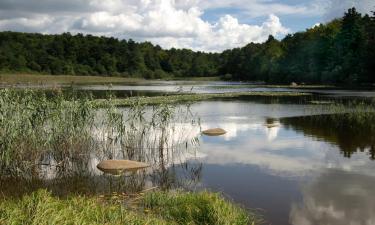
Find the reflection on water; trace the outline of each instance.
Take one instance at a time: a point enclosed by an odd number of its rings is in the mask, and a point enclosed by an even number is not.
[[[290,223],[294,225],[312,225],[317,224],[338,225],[347,224],[370,225],[375,224],[375,196],[372,194],[375,189],[375,177],[372,175],[355,174],[348,172],[331,169],[324,172],[310,182],[308,182],[306,186],[302,188],[303,197],[303,201],[292,205],[292,209],[290,213]]]
[[[186,140],[181,142],[180,151],[174,151],[164,154],[173,160],[166,163],[158,164],[149,170],[122,177],[107,176],[100,173],[82,177],[75,176],[32,182],[29,187],[18,181],[1,181],[0,185],[2,193],[10,193],[16,189],[27,191],[41,187],[48,187],[58,194],[77,193],[93,194],[114,191],[123,192],[132,188],[138,190],[155,186],[166,188],[182,187],[193,190],[204,188],[222,192],[244,206],[260,209],[268,222],[279,225],[352,224],[374,224],[375,199],[371,198],[371,192],[374,188],[374,176],[375,164],[373,160],[375,130],[373,116],[356,118],[345,115],[316,115],[329,112],[329,106],[315,106],[299,102],[262,102],[258,100],[233,100],[231,101],[209,101],[193,104],[189,109],[201,119],[199,130],[195,124],[192,131],[190,123],[175,122],[176,132],[168,134],[168,139],[173,140],[174,135],[183,133],[188,140],[195,140],[199,145],[195,151],[186,151]],[[200,136],[200,130],[219,127],[229,132],[219,137]],[[156,139],[160,138],[160,131],[150,130]],[[180,136],[175,140],[183,140]],[[168,154],[175,154],[175,158]],[[88,163],[84,159],[81,163]]]
[[[317,216],[310,218],[310,212],[305,213],[307,218],[297,218],[298,212],[312,210],[306,205],[306,193],[304,189],[310,185],[310,180],[316,180],[328,171],[337,171],[350,177],[363,176],[371,178],[375,167],[374,161],[370,160],[374,143],[375,132],[373,116],[352,117],[345,114],[341,115],[313,115],[320,110],[329,113],[323,107],[318,110],[312,110],[304,104],[263,104],[258,102],[221,102],[220,105],[214,102],[207,102],[195,105],[196,109],[203,121],[202,128],[221,127],[229,132],[221,137],[201,137],[201,152],[207,156],[199,161],[203,163],[201,186],[224,192],[236,201],[248,207],[261,208],[268,221],[273,224],[303,224],[340,224],[341,220],[337,223],[330,223],[322,217]],[[375,210],[374,205],[369,205],[370,200],[359,196],[356,203],[371,207],[362,213],[358,211],[356,216],[362,216],[364,220],[352,219],[359,224],[366,219],[372,221],[367,212]],[[340,201],[344,208],[353,209],[350,202]],[[340,173],[334,173],[325,186],[336,181],[335,175]],[[328,194],[323,196],[328,204],[332,200]],[[347,218],[351,213],[343,212]]]
[[[291,128],[297,131],[302,132],[306,135],[337,145],[345,157],[350,157],[355,153],[359,151],[363,152],[367,152],[373,161],[375,158],[375,115],[371,113],[367,113],[365,118],[361,115],[356,117],[345,114],[331,115],[324,115],[305,117],[288,118],[282,119],[282,123],[288,128]]]

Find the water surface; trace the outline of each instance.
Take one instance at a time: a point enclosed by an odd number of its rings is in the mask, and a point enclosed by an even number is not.
[[[125,192],[132,189],[136,191],[156,186],[166,188],[183,188],[191,190],[207,189],[222,192],[225,196],[246,207],[259,210],[264,216],[268,224],[287,225],[301,225],[324,224],[336,225],[347,224],[361,224],[366,225],[375,224],[375,198],[372,193],[375,187],[375,136],[374,121],[348,119],[345,115],[330,115],[331,111],[330,105],[313,105],[309,96],[276,98],[243,97],[227,100],[204,101],[190,105],[190,111],[199,118],[201,130],[218,127],[228,131],[225,135],[217,137],[201,136],[199,127],[192,127],[191,133],[185,133],[188,138],[199,138],[199,145],[192,151],[179,153],[179,158],[161,169],[149,170],[121,177],[105,176],[94,168],[99,158],[88,158],[86,164],[90,168],[91,174],[70,174],[70,176],[48,175],[45,180],[29,181],[14,179],[0,179],[1,193],[8,195],[21,195],[41,187],[47,188],[62,196],[73,193],[86,194],[102,194],[114,191]],[[110,87],[120,92],[137,91],[153,92],[157,93],[194,91],[198,93],[211,93],[219,91],[255,90],[240,83],[232,87],[220,88],[223,83],[191,88],[187,86],[175,91],[177,85],[137,86]],[[347,97],[372,96],[374,92],[370,93],[340,90],[319,90],[318,99],[333,101],[341,101]],[[107,90],[102,86],[84,86],[83,90]],[[295,91],[295,89],[262,89],[257,91]],[[177,128],[189,125],[178,123]]]

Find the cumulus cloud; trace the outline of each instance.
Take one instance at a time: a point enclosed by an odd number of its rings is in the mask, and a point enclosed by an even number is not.
[[[278,17],[274,15],[270,15],[268,19],[260,26],[256,25],[241,24],[237,19],[229,15],[227,15],[219,19],[218,23],[212,24],[205,23],[208,26],[203,26],[202,32],[193,32],[194,36],[177,39],[169,38],[154,38],[155,42],[159,43],[163,46],[170,47],[191,48],[195,50],[216,51],[236,47],[240,47],[250,42],[262,42],[266,40],[270,34],[275,35],[288,33],[288,28],[283,27]]]
[[[48,0],[42,1],[30,0],[26,2],[19,0],[0,0],[0,30],[29,31],[48,33],[59,33],[68,31],[74,33],[87,33],[99,35],[114,36],[120,38],[132,38],[140,41],[149,40],[166,48],[191,48],[195,50],[212,51],[220,51],[230,48],[242,46],[250,42],[261,42],[267,39],[268,35],[278,35],[287,33],[288,29],[284,27],[276,15],[270,14],[265,22],[260,25],[241,24],[235,16],[225,15],[215,22],[209,22],[202,19],[205,8],[201,6],[201,2],[197,0],[109,0],[105,1],[97,0],[67,0],[63,2],[56,0]]]
[[[322,9],[324,20],[328,21],[333,19],[336,18],[342,17],[347,10],[348,9],[352,7],[356,7],[359,12],[364,13],[370,13],[371,11],[375,11],[375,2],[372,0],[323,0],[325,1],[320,0],[318,1],[320,4]]]

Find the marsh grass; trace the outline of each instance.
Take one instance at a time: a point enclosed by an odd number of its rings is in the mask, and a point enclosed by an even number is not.
[[[132,97],[120,99],[116,99],[112,102],[117,106],[131,106],[137,103],[143,105],[161,105],[166,104],[187,103],[191,103],[199,101],[219,99],[230,99],[242,97],[268,97],[272,98],[287,97],[293,97],[312,96],[308,93],[296,92],[231,92],[229,93],[214,93],[210,94],[206,93],[194,94],[178,94],[162,96],[144,97]],[[105,105],[106,100],[96,99],[95,103],[98,107]]]
[[[88,152],[92,147],[92,143],[89,137],[89,131],[93,123],[92,104],[84,98],[64,97],[59,93],[52,97],[48,98],[44,92],[25,90],[27,91],[15,91],[5,89],[0,91],[0,163],[1,173],[4,174],[31,176],[35,175],[37,167],[42,165],[47,161],[51,161],[51,156],[53,153],[53,159],[60,169],[67,168],[70,159],[79,157],[80,155]]]
[[[8,199],[0,202],[0,224],[111,224],[153,224],[157,225],[172,224],[185,224],[200,225],[198,224],[235,225],[260,224],[261,221],[255,213],[249,212],[225,199],[219,194],[215,194],[207,192],[196,193],[174,192],[152,192],[140,195],[134,209],[130,208],[118,201],[102,201],[97,198],[91,197],[70,197],[62,199],[52,196],[50,192],[44,190],[40,190],[20,199]]]
[[[99,107],[95,105],[91,95],[78,95],[73,91],[63,93],[57,90],[47,96],[45,92],[33,90],[19,90],[1,89],[0,94],[0,174],[10,176],[37,177],[44,167],[53,167],[53,173],[57,176],[78,173],[87,173],[94,156],[97,160],[110,159],[128,159],[149,162],[165,169],[166,165],[172,163],[171,156],[184,147],[197,145],[197,138],[187,139],[185,129],[177,129],[175,124],[188,123],[194,127],[199,125],[199,121],[194,119],[187,107],[176,108],[175,106],[163,104],[150,108],[137,102],[125,108],[119,108],[114,104],[115,100],[109,96]]]

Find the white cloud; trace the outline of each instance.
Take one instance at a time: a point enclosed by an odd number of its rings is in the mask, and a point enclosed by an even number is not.
[[[132,38],[140,41],[149,40],[166,48],[174,47],[179,48],[191,48],[195,50],[212,51],[220,51],[230,48],[243,46],[250,42],[261,42],[267,39],[268,35],[278,35],[287,33],[288,29],[283,26],[276,15],[270,14],[268,19],[261,25],[255,25],[241,24],[235,16],[225,15],[215,22],[208,22],[202,19],[203,11],[200,1],[194,0],[185,1],[179,0],[110,0],[106,1],[94,0],[79,0],[75,2],[69,0],[67,6],[57,4],[57,8],[52,9],[54,0],[48,0],[45,6],[38,12],[38,7],[41,3],[33,0],[24,5],[18,0],[13,2],[6,0],[1,0],[0,5],[0,13],[11,10],[18,17],[0,19],[0,30],[31,31],[47,33],[78,32],[119,37],[120,38]]]
[[[154,41],[168,48],[170,47],[191,48],[195,50],[218,51],[236,47],[241,47],[250,42],[262,42],[266,40],[270,34],[275,35],[288,33],[288,28],[283,27],[278,17],[274,15],[270,15],[268,19],[260,26],[254,25],[242,24],[235,18],[229,15],[227,15],[219,19],[218,23],[212,24],[206,23],[206,26],[202,26],[201,32],[194,32],[194,36],[177,39],[169,38],[156,38]]]
[[[370,12],[375,10],[375,2],[372,0],[316,0],[315,4],[316,4],[325,21],[329,21],[335,18],[339,18],[342,17],[347,10],[352,7],[356,7],[357,10],[362,13],[370,13]]]

